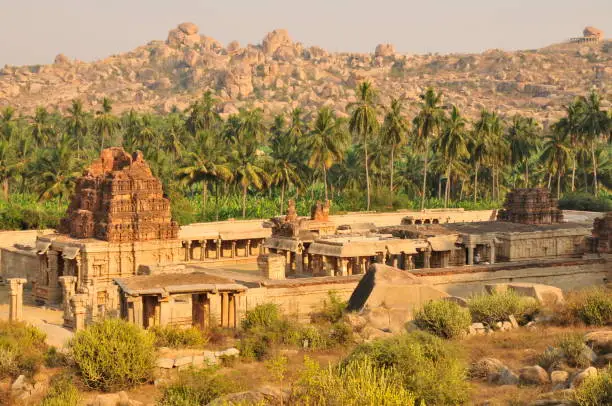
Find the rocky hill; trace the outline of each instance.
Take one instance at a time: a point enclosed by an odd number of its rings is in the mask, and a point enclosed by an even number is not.
[[[213,38],[201,34],[194,23],[184,23],[169,32],[167,41],[153,41],[132,51],[90,63],[71,60],[60,53],[51,65],[19,66],[5,66],[0,72],[0,107],[10,105],[29,114],[38,105],[63,109],[75,98],[80,98],[87,108],[97,108],[105,95],[113,100],[115,110],[119,112],[127,109],[168,111],[174,106],[183,109],[206,89],[212,89],[219,100],[221,114],[231,114],[242,106],[261,107],[269,115],[299,106],[308,112],[324,105],[332,106],[340,115],[345,115],[347,103],[355,100],[354,88],[362,80],[371,80],[380,93],[382,103],[388,103],[391,97],[402,97],[413,101],[426,86],[433,86],[443,91],[448,102],[455,103],[469,116],[474,116],[483,106],[496,109],[506,116],[519,112],[535,116],[545,122],[559,116],[565,103],[575,96],[584,94],[595,86],[606,96],[606,107],[610,104],[612,69],[612,41],[558,44],[543,49],[509,52],[495,49],[479,54],[434,54],[418,55],[397,53],[392,44],[379,44],[373,53],[331,53],[317,46],[306,47],[292,39],[286,30],[279,29],[267,34],[261,44],[241,46],[236,40],[225,46]]]

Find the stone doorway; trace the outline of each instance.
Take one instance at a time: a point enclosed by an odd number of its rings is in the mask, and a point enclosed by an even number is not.
[[[208,328],[209,324],[210,312],[210,301],[207,294],[204,293],[200,294],[192,294],[192,325],[197,328],[204,329]]]
[[[157,296],[142,296],[143,304],[143,327],[147,328],[160,324],[158,323],[159,317],[159,302]]]

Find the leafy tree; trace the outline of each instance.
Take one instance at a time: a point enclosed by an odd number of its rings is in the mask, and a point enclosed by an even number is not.
[[[360,84],[357,89],[358,102],[349,104],[349,109],[352,111],[349,123],[349,129],[352,134],[360,138],[364,149],[364,162],[366,179],[367,199],[367,210],[370,210],[371,197],[371,193],[368,158],[368,140],[378,129],[376,97],[376,93],[370,82],[367,81]]]
[[[513,165],[523,164],[525,168],[525,187],[529,187],[529,159],[537,148],[539,132],[539,127],[537,122],[532,118],[527,118],[520,115],[515,115],[512,119],[511,123],[507,130],[507,138],[510,142],[511,148],[511,160]]]
[[[469,155],[467,148],[468,142],[466,128],[466,121],[461,115],[457,107],[453,105],[450,115],[445,121],[444,126],[437,141],[439,148],[439,152],[443,168],[446,174],[446,183],[444,205],[445,209],[448,204],[452,175],[453,173],[464,174],[467,172],[467,166],[464,161]]]
[[[203,94],[202,98],[194,102],[188,109],[188,117],[186,121],[186,126],[188,131],[195,136],[198,132],[203,130],[210,131],[217,125],[220,120],[218,113],[216,111],[216,106],[217,100],[213,97],[212,92],[209,90]]]
[[[571,188],[572,192],[575,191],[575,179],[576,165],[579,154],[584,147],[584,140],[581,136],[582,131],[581,127],[584,115],[585,105],[580,98],[575,98],[571,103],[564,107],[566,112],[566,116],[560,119],[555,125],[557,127],[557,131],[561,131],[569,138],[571,147],[574,152],[572,162],[572,171]]]
[[[403,105],[401,99],[392,99],[390,107],[385,116],[382,128],[382,137],[384,145],[391,147],[390,168],[390,192],[394,192],[394,173],[395,151],[397,147],[406,142],[406,135],[409,129],[408,121],[406,119],[403,115]]]
[[[112,141],[112,136],[119,128],[119,120],[112,113],[112,103],[109,98],[104,97],[102,103],[102,110],[96,112],[96,117],[94,121],[94,127],[98,137],[100,140],[100,150],[104,150],[105,140],[107,138]]]
[[[436,137],[441,130],[444,120],[445,115],[442,105],[441,107],[442,93],[437,93],[433,88],[429,88],[419,96],[420,100],[418,104],[419,111],[413,121],[414,134],[417,142],[424,152],[424,162],[421,204],[421,210],[423,210],[425,205],[429,151],[429,144],[432,138]]]
[[[569,140],[566,134],[561,131],[552,129],[554,130],[547,136],[543,146],[542,157],[543,163],[544,161],[550,171],[549,186],[550,188],[550,180],[553,174],[556,174],[557,178],[557,198],[560,198],[561,178],[565,171],[571,158],[571,149]]]
[[[584,105],[584,110],[581,129],[587,143],[590,144],[592,158],[593,172],[593,183],[594,195],[598,196],[597,164],[596,149],[597,142],[611,131],[612,126],[608,115],[605,111],[601,110],[601,103],[599,94],[593,91],[588,96],[582,98]]]
[[[81,154],[80,156],[81,147],[88,133],[87,116],[83,109],[82,101],[78,100],[73,100],[71,106],[68,110],[67,124],[69,132],[77,147],[77,156],[80,160]]]
[[[308,164],[322,170],[325,192],[325,199],[328,200],[327,172],[333,164],[342,160],[347,139],[347,134],[341,122],[337,120],[332,110],[327,107],[323,107],[319,111],[312,129],[308,136],[304,142],[306,147],[310,153]]]
[[[41,190],[39,196],[39,200],[43,199],[47,200],[55,197],[59,197],[59,202],[71,195],[76,180],[81,174],[80,170],[81,166],[80,160],[74,156],[74,147],[73,140],[67,136],[63,136],[60,141],[58,146],[45,151],[35,167],[35,171],[42,181]]]

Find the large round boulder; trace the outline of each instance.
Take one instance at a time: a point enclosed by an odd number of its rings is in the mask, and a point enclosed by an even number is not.
[[[179,24],[178,29],[187,35],[190,35],[197,34],[199,30],[198,26],[196,24],[189,22],[186,22]]]
[[[384,57],[393,56],[396,52],[394,46],[391,44],[378,44],[376,47],[375,52],[375,56],[378,57]]]

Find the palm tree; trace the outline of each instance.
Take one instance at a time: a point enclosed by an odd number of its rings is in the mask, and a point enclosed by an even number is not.
[[[430,87],[423,93],[419,96],[420,102],[418,103],[419,111],[417,115],[413,120],[413,127],[416,141],[424,152],[424,161],[423,178],[421,202],[421,210],[423,210],[425,205],[429,149],[429,143],[431,139],[438,135],[443,125],[445,114],[441,105],[442,93],[436,93],[434,89]]]
[[[294,142],[298,142],[307,131],[307,127],[302,116],[303,112],[302,108],[296,107],[291,112],[291,120],[288,132],[288,135],[292,138]]]
[[[148,113],[142,116],[140,128],[137,134],[136,143],[141,149],[146,149],[152,146],[152,145],[157,138],[158,132],[157,128],[159,128],[155,122],[155,117]]]
[[[491,198],[495,200],[498,197],[495,192],[499,190],[498,177],[499,179],[499,168],[500,164],[504,163],[508,154],[508,146],[503,136],[503,125],[500,118],[496,112],[491,112],[485,109],[481,111],[480,119],[476,123],[474,127],[474,135],[476,142],[473,147],[482,149],[478,153],[479,157],[478,164],[484,163],[488,163],[491,172],[492,192]],[[477,183],[475,179],[475,187],[477,187]]]
[[[408,131],[408,122],[402,114],[403,105],[401,99],[392,99],[390,107],[385,116],[382,128],[382,140],[384,145],[391,147],[390,166],[390,192],[393,193],[394,187],[394,171],[395,151],[397,147],[401,145],[406,141],[405,137]]]
[[[571,187],[572,192],[575,191],[575,176],[578,157],[582,149],[584,141],[581,136],[581,125],[583,121],[586,106],[581,98],[576,98],[564,108],[566,113],[565,117],[561,118],[554,126],[556,126],[556,131],[561,131],[568,137],[573,151]]]
[[[39,200],[46,200],[55,197],[59,197],[58,204],[60,204],[64,199],[72,194],[75,181],[80,176],[81,165],[79,159],[74,156],[74,141],[67,136],[63,136],[56,148],[52,148],[46,151],[36,165],[35,172],[43,182],[41,193],[39,195]]]
[[[71,136],[76,143],[77,149],[77,158],[80,159],[80,152],[82,140],[86,137],[88,130],[86,115],[83,109],[82,101],[78,100],[72,100],[71,107],[67,110],[69,115],[68,118],[68,128]]]
[[[20,169],[24,166],[23,162],[17,159],[13,145],[9,140],[0,138],[0,181],[2,185],[2,195],[4,200],[9,200],[9,181],[14,178]]]
[[[123,140],[124,144],[128,150],[132,150],[139,149],[137,143],[142,125],[142,121],[140,115],[132,109],[122,117],[122,126],[124,130],[124,138]]]
[[[341,161],[344,155],[345,147],[348,140],[348,135],[340,121],[336,119],[335,115],[329,107],[324,107],[319,110],[312,129],[304,141],[305,148],[309,151],[310,155],[308,162],[310,166],[321,169],[322,171],[325,190],[325,199],[328,200],[328,195],[327,172],[334,163]]]
[[[9,106],[4,109],[0,115],[0,138],[7,140],[11,140],[13,133],[17,127],[17,123],[15,119],[15,108]]]
[[[444,207],[446,208],[449,200],[450,188],[453,172],[463,174],[467,172],[467,166],[463,160],[469,156],[467,145],[468,142],[466,130],[466,121],[461,115],[457,107],[453,105],[449,118],[445,121],[443,129],[437,141],[437,150],[440,156],[441,164],[441,168],[445,171],[447,180],[445,190]]]
[[[115,131],[119,129],[119,120],[112,113],[112,103],[109,98],[104,97],[102,103],[102,110],[96,112],[96,117],[94,121],[94,128],[100,140],[100,150],[104,150],[105,138],[112,140],[112,136]]]
[[[227,162],[227,149],[225,144],[219,140],[217,136],[211,131],[200,131],[196,134],[195,145],[195,150],[188,152],[185,162],[182,167],[177,173],[178,178],[184,181],[189,185],[193,185],[200,182],[202,186],[202,213],[205,214],[208,198],[208,184],[222,180],[227,181],[232,178],[232,172]]]
[[[368,158],[368,142],[369,136],[374,134],[377,130],[379,125],[377,119],[377,115],[376,94],[371,82],[365,81],[359,85],[357,89],[358,101],[350,104],[348,109],[352,111],[349,123],[349,129],[352,134],[361,138],[361,142],[364,147],[364,156],[366,180],[367,200],[367,210],[370,210],[371,191],[370,182]]]
[[[42,106],[38,106],[32,119],[31,131],[35,141],[38,146],[42,146],[45,145],[51,141],[50,139],[53,132],[52,124],[50,119],[50,115],[46,109]]]
[[[242,217],[246,218],[246,199],[249,186],[260,190],[271,179],[265,169],[264,163],[258,151],[258,140],[262,139],[266,129],[262,121],[262,113],[260,109],[246,110],[242,109],[237,116],[232,117],[228,120],[225,137],[232,143],[232,149],[228,159],[234,175],[233,178],[242,188]]]
[[[539,131],[539,124],[531,117],[527,118],[517,114],[513,116],[512,121],[507,130],[506,138],[510,141],[511,149],[511,160],[514,165],[518,165],[519,163],[523,163],[525,167],[525,187],[529,187],[529,160],[532,156],[537,146]]]
[[[199,132],[197,131],[205,130],[210,131],[220,120],[219,114],[216,111],[216,105],[217,101],[213,96],[211,91],[207,90],[200,100],[196,100],[188,109],[188,117],[185,123],[188,131],[194,136]]]
[[[570,140],[564,132],[554,129],[546,138],[543,147],[541,159],[545,162],[550,172],[549,180],[553,173],[557,175],[557,198],[560,198],[561,178],[567,167],[569,162],[572,158]]]
[[[593,91],[587,97],[583,97],[584,108],[582,120],[580,127],[586,142],[590,144],[593,168],[593,175],[594,195],[598,197],[597,163],[596,150],[596,143],[602,138],[607,136],[612,127],[609,120],[608,115],[606,111],[601,110],[600,96],[597,92]]]

